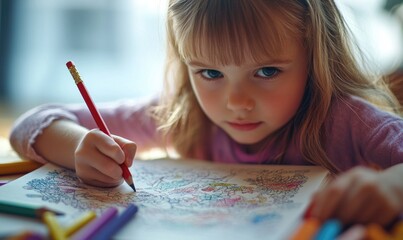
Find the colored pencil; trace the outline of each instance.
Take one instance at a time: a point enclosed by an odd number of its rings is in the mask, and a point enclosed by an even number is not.
[[[96,213],[93,211],[89,211],[86,213],[80,218],[71,225],[66,228],[65,232],[66,236],[70,236],[72,235],[83,227],[90,222],[96,217]]]
[[[121,215],[114,219],[110,222],[95,235],[93,239],[96,240],[107,240],[112,239],[113,235],[115,234],[131,220],[137,212],[138,211],[138,207],[137,206],[133,204],[129,204],[129,205],[124,211]]]
[[[64,215],[64,213],[49,209],[45,207],[36,207],[20,203],[12,202],[0,201],[0,213],[4,213],[22,216],[33,218],[41,219],[45,211],[46,212],[52,212],[57,215]]]
[[[68,61],[66,65],[72,76],[85,102],[96,123],[100,130],[106,134],[111,137],[111,136],[110,132],[100,114],[88,92],[75,66],[72,61]],[[123,163],[120,166],[123,172],[123,177],[127,184],[136,192],[136,190],[133,181],[132,176],[127,166]]]
[[[333,219],[329,220],[327,220],[321,227],[315,237],[315,240],[334,240],[341,231],[342,229],[342,225],[340,221]]]
[[[67,239],[67,238],[63,230],[59,225],[57,222],[57,220],[54,213],[50,212],[45,212],[43,215],[43,222],[47,225],[51,238],[51,239],[58,240],[62,240]]]
[[[117,208],[113,207],[110,207],[99,217],[95,219],[88,224],[77,232],[77,233],[73,235],[71,239],[78,240],[86,240],[93,239],[93,236],[102,228],[116,216],[118,212]]]

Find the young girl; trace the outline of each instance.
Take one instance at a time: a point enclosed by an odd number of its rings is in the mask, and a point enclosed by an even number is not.
[[[106,187],[119,185],[122,181],[121,162],[131,166],[135,154],[153,148],[173,148],[182,157],[232,163],[320,165],[339,175],[331,184],[314,196],[313,216],[323,219],[337,218],[346,223],[366,223],[373,222],[385,225],[391,222],[403,209],[403,119],[398,116],[401,110],[395,98],[383,84],[368,77],[354,59],[357,50],[349,46],[345,24],[333,0],[170,0],[167,14],[168,55],[164,93],[160,98],[144,103],[125,101],[97,106],[114,136],[114,141],[97,129],[85,105],[52,106],[47,105],[31,110],[17,120],[10,137],[11,144],[20,155],[43,163],[49,161],[71,169],[86,183]],[[377,165],[385,170],[381,171],[372,170],[368,165]]]

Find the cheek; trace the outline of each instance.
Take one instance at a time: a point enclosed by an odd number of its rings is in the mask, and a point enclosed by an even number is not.
[[[278,89],[270,95],[265,97],[265,100],[267,108],[267,114],[276,122],[281,123],[285,123],[289,121],[295,114],[299,108],[304,94],[306,81],[302,79],[298,79],[297,81],[291,81],[287,84],[281,86],[281,89]]]
[[[206,115],[211,119],[215,117],[219,112],[223,112],[220,109],[220,95],[221,97],[220,91],[213,91],[210,89],[206,89],[206,87],[199,83],[192,81],[192,88],[195,94],[199,104]]]

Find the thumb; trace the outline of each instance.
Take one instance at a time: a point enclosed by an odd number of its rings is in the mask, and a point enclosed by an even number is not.
[[[125,163],[129,168],[133,163],[133,161],[136,153],[137,147],[136,143],[127,139],[117,136],[113,135],[113,138],[119,145],[123,151],[125,155]]]

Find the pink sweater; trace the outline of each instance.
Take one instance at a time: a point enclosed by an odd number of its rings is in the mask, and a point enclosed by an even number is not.
[[[332,105],[330,113],[325,123],[326,152],[330,160],[343,171],[357,165],[373,162],[385,168],[403,162],[403,119],[379,110],[363,100],[353,97],[343,101],[335,101]],[[21,156],[44,163],[46,160],[39,156],[32,147],[38,135],[56,119],[68,119],[76,122],[90,129],[97,127],[86,106],[82,105],[45,105],[32,109],[17,119],[11,133],[10,140],[13,147]],[[118,102],[101,104],[97,106],[112,134],[118,135],[134,141],[140,146],[148,146],[162,147],[155,125],[151,117],[147,113],[147,109],[156,101],[146,101],[144,102],[124,100]],[[279,148],[278,144],[273,143],[257,154],[247,154],[241,145],[232,140],[225,132],[219,129],[213,138],[209,141],[211,152],[206,155],[212,156],[212,161],[234,163],[259,163],[270,164]],[[284,164],[297,165],[306,165],[311,164],[303,159],[297,141],[294,141],[286,150],[284,158]]]

